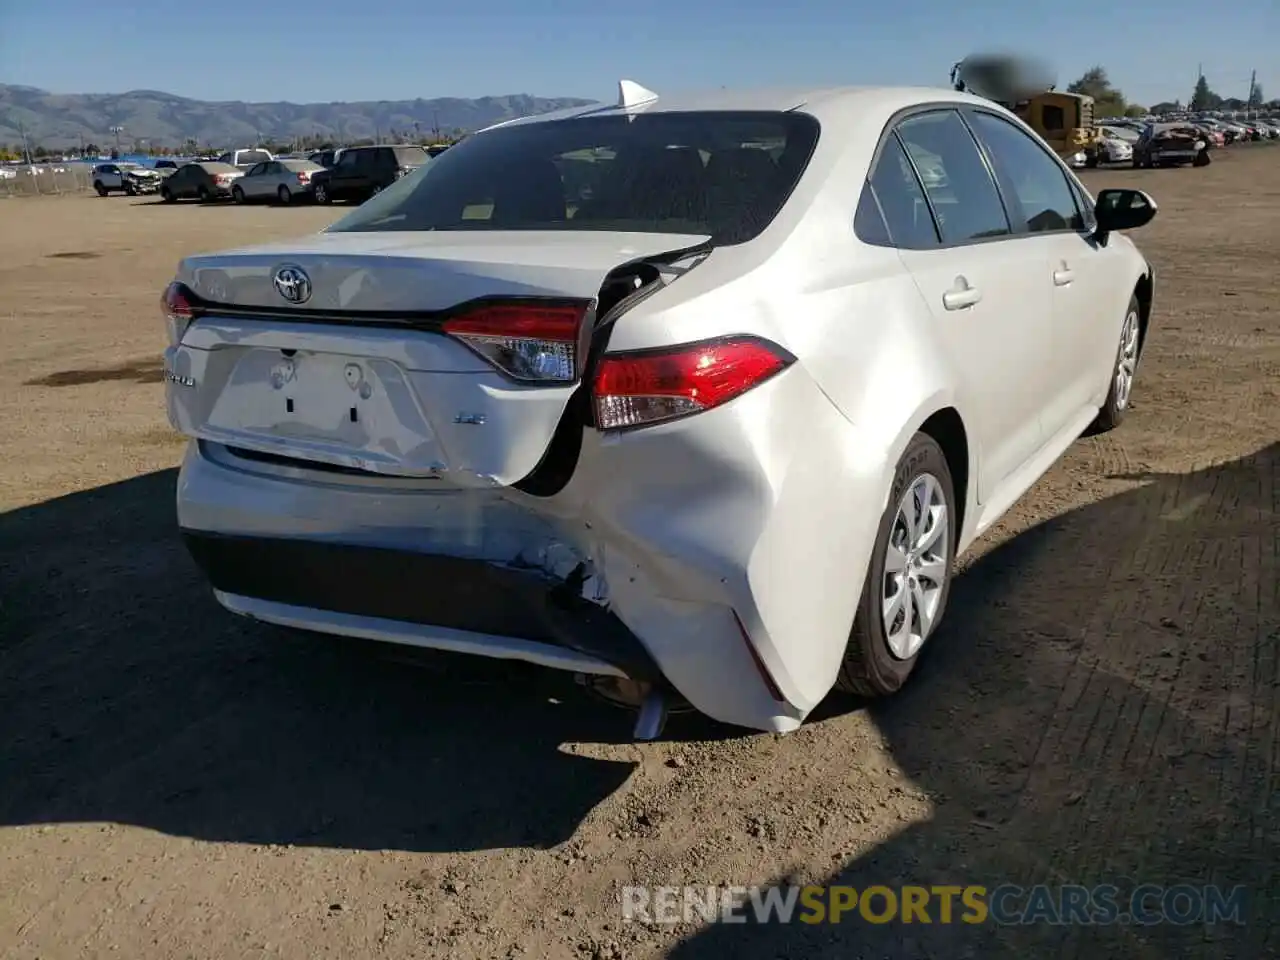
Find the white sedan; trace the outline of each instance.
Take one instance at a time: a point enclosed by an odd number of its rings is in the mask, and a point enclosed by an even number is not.
[[[1095,201],[1061,160],[1015,116],[989,101],[947,90],[865,89],[660,96],[624,80],[618,102],[512,121],[473,135],[314,237],[184,259],[164,297],[169,339],[164,361],[169,420],[192,440],[178,480],[177,516],[188,548],[228,611],[297,628],[541,664],[574,672],[615,699],[639,708],[636,737],[655,736],[673,700],[728,723],[770,731],[793,731],[833,688],[885,696],[906,682],[943,622],[955,561],[1088,429],[1113,429],[1127,414],[1152,309],[1153,270],[1123,231],[1148,223],[1157,208],[1140,190],[1103,190]]]
[[[311,176],[324,169],[318,164],[305,159],[282,158],[258,163],[249,168],[233,187],[231,193],[235,202],[272,201],[287,204],[298,198],[311,198]]]

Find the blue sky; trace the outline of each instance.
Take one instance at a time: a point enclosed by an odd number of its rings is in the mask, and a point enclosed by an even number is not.
[[[886,83],[944,85],[952,63],[969,52],[1008,48],[1047,57],[1064,85],[1094,63],[1101,63],[1132,102],[1146,103],[1190,95],[1199,62],[1217,93],[1244,98],[1253,67],[1268,98],[1280,97],[1280,4],[1275,0],[1239,0],[1228,7],[1196,0],[1162,0],[1145,4],[1032,0],[924,0],[870,3],[865,0],[631,0],[547,0],[461,0],[455,3],[332,0],[213,4],[211,17],[182,29],[183,12],[201,5],[57,0],[47,3],[0,0],[0,82],[26,84],[60,92],[113,92],[151,88],[201,99],[328,101],[523,93],[612,99],[620,76],[659,90],[738,86]],[[1206,22],[1205,11],[1222,10],[1223,23]]]

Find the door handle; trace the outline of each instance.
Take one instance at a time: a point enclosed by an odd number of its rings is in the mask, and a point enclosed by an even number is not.
[[[1074,278],[1074,271],[1069,268],[1065,262],[1059,268],[1053,271],[1053,281],[1056,286],[1065,286],[1070,284]]]
[[[943,294],[943,303],[946,310],[953,311],[968,308],[980,302],[982,295],[980,290],[969,285],[963,277],[957,277],[955,287]]]

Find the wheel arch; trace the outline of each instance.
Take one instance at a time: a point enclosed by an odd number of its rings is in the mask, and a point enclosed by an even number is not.
[[[977,475],[976,459],[978,452],[971,441],[964,419],[953,397],[948,393],[941,393],[934,396],[917,410],[897,436],[887,459],[890,473],[884,484],[886,500],[881,509],[887,507],[892,474],[911,440],[919,432],[931,437],[941,447],[951,473],[958,517],[955,525],[957,550],[967,542],[966,521],[977,513],[969,508],[977,503],[977,490],[974,480]]]
[[[1144,350],[1153,303],[1154,287],[1153,271],[1149,266],[1147,271],[1138,278],[1134,291],[1139,303],[1139,355]]]

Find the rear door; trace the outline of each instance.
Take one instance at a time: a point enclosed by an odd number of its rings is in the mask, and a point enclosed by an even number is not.
[[[361,158],[367,154],[367,150],[354,149],[345,151],[331,170],[329,183],[331,196],[336,198],[347,195],[357,188],[360,171]]]
[[[1043,368],[1051,359],[1049,284],[1042,253],[1014,234],[993,175],[959,112],[951,108],[920,111],[900,121],[884,144],[872,181],[877,194],[898,198],[882,202],[891,231],[913,239],[899,245],[901,258],[934,315],[934,334],[953,367],[961,409],[979,451],[979,497],[984,500],[1044,443],[1042,418],[1044,397]]]
[[[240,179],[237,184],[247,197],[257,198],[263,195],[268,163],[257,163],[250,167]]]

